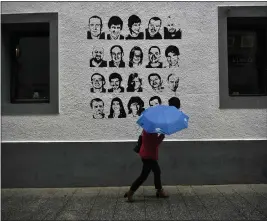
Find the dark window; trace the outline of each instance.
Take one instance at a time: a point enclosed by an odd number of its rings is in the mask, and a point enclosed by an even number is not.
[[[253,108],[257,109],[262,108],[267,108],[267,6],[218,6],[218,35],[219,57],[219,86],[220,108]]]
[[[10,80],[10,103],[32,103],[36,102],[41,103],[49,103],[49,28],[49,23],[26,23],[18,24],[3,24],[3,31],[7,33],[10,40],[9,50],[10,50],[11,73]]]
[[[26,13],[24,14],[2,14],[1,17],[2,34],[1,39],[1,77],[2,95],[1,93],[2,114],[6,115],[29,114],[57,114],[59,110],[58,83],[58,13]]]
[[[230,96],[258,96],[267,95],[267,18],[239,17],[231,17],[227,19],[228,60],[228,87]]]

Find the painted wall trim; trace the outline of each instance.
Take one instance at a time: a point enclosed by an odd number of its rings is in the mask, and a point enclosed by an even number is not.
[[[134,140],[56,140],[50,141],[52,140],[42,141],[33,140],[29,141],[15,141],[17,140],[9,141],[3,141],[0,143],[66,143],[90,143],[104,143],[108,142],[113,143],[122,142],[134,142],[138,139]],[[178,139],[180,140],[168,139],[164,140],[164,142],[204,142],[211,141],[209,142],[218,141],[266,141],[267,139],[267,138],[244,138],[240,139],[236,138],[233,138],[229,139]]]

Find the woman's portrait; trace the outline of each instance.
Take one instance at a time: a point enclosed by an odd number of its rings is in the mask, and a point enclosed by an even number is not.
[[[123,106],[123,104],[120,98],[116,97],[112,99],[110,107],[110,113],[108,117],[109,118],[126,118],[126,114],[125,110]]]
[[[143,92],[142,84],[142,80],[139,76],[138,73],[133,73],[129,75],[128,81],[127,92]]]
[[[135,97],[131,97],[128,103],[128,114],[130,114],[133,116],[131,117],[136,117],[140,116],[143,111],[145,110],[144,107],[144,103],[142,99],[140,97],[136,96]]]
[[[143,59],[143,53],[141,48],[137,46],[134,46],[131,50],[129,56],[129,67],[133,68],[136,67],[140,67],[138,66],[142,65]]]

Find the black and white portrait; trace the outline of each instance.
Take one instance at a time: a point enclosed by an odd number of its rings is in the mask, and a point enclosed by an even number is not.
[[[89,19],[89,23],[88,25],[89,31],[87,31],[87,39],[105,39],[105,34],[106,33],[102,32],[103,23],[102,25],[102,19],[98,16],[95,15],[95,16],[90,17]]]
[[[162,101],[160,97],[158,96],[154,96],[150,98],[149,101],[149,105],[150,107],[158,105],[161,105],[162,103]]]
[[[162,92],[164,88],[163,86],[163,82],[159,74],[155,73],[153,73],[148,76],[148,81],[152,89],[157,92]]]
[[[145,110],[144,106],[144,102],[143,101],[140,97],[136,96],[132,97],[131,97],[129,101],[127,107],[128,105],[128,114],[132,116],[132,117],[136,117],[140,116],[143,111]]]
[[[96,92],[104,93],[106,92],[106,88],[105,90],[104,85],[106,84],[104,76],[99,73],[94,73],[91,77],[91,82],[92,88],[89,90],[93,93],[98,93]]]
[[[137,46],[134,46],[131,50],[129,56],[129,67],[134,68],[141,66],[143,61],[143,53],[141,48]]]
[[[109,61],[109,67],[115,67],[120,68],[125,67],[125,62],[123,61],[124,51],[123,53],[123,48],[119,45],[115,45],[111,47],[110,52],[111,57],[111,61]]]
[[[144,33],[142,32],[140,32],[141,24],[141,19],[136,15],[131,15],[128,20],[128,25],[129,31],[130,33],[126,36],[126,40],[131,40],[144,39]]]
[[[143,92],[142,84],[142,80],[139,76],[138,73],[133,73],[129,75],[127,88],[127,92]]]
[[[168,85],[169,89],[173,92],[176,92],[178,88],[179,84],[179,76],[178,78],[177,74],[171,73],[167,78]]]
[[[126,113],[122,102],[120,98],[116,97],[112,99],[110,107],[110,113],[108,117],[109,118],[126,118]]]
[[[104,56],[104,49],[102,47],[94,46],[92,53],[92,58],[90,60],[90,67],[107,67],[107,61],[103,60]]]
[[[157,46],[154,46],[150,47],[148,52],[149,62],[147,66],[146,64],[146,68],[163,68],[163,64],[160,60],[161,56],[161,52],[159,47]]]
[[[173,16],[168,16],[167,19],[167,24],[165,28],[164,26],[164,39],[181,39],[182,37],[182,32],[180,28],[178,23],[176,23]]]
[[[162,23],[161,19],[157,17],[153,17],[149,20],[148,27],[145,31],[146,33],[146,39],[152,40],[153,39],[162,39],[162,37],[159,31],[160,31],[160,30]]]
[[[108,23],[108,27],[110,32],[107,36],[107,39],[110,40],[123,40],[125,36],[121,35],[121,33],[123,26],[123,22],[121,18],[117,16],[113,16],[109,19]]]
[[[175,45],[171,45],[167,47],[165,51],[165,55],[167,59],[168,65],[168,66],[165,67],[171,68],[175,68],[179,67],[179,57],[180,53],[178,47],[174,46]]]
[[[104,107],[104,102],[99,98],[95,98],[91,100],[90,104],[91,108],[93,111],[93,118],[96,119],[101,119],[105,118]]]
[[[124,87],[121,86],[122,80],[122,78],[120,74],[116,73],[112,73],[112,75],[111,73],[109,77],[109,81],[111,88],[107,90],[109,91],[107,92],[120,93],[124,92]]]

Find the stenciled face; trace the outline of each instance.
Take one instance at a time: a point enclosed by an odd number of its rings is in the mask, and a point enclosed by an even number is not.
[[[137,115],[137,113],[140,108],[139,104],[137,103],[132,103],[130,106],[131,111],[132,109],[132,114],[135,115]]]
[[[91,32],[92,36],[97,37],[101,34],[101,23],[100,19],[96,18],[91,18],[89,24],[89,31]]]
[[[137,50],[134,51],[133,62],[135,64],[139,64],[141,61],[141,51]]]
[[[113,111],[117,113],[120,112],[120,105],[118,101],[113,101],[112,105],[112,109],[115,110]]]
[[[151,19],[148,25],[148,31],[151,37],[152,37],[159,32],[161,25],[161,21],[159,20],[156,21],[152,19],[152,21]]]
[[[159,100],[158,99],[154,99],[152,100],[151,100],[149,104],[151,105],[149,106],[155,106],[160,104]]]
[[[104,55],[104,51],[103,48],[94,48],[93,53],[93,57],[97,62],[98,60],[98,62],[102,60]]]
[[[171,20],[170,17],[167,22],[167,28],[170,33],[175,33],[176,30],[176,26],[172,18]]]
[[[170,66],[174,66],[178,65],[178,61],[179,59],[178,55],[174,54],[173,52],[169,52],[167,58],[167,60],[170,65]]]
[[[178,87],[179,83],[179,77],[173,74],[173,76],[172,74],[169,78],[168,84],[169,82],[169,86],[172,91],[176,91]]]
[[[116,90],[120,87],[120,80],[117,78],[113,78],[112,80],[111,78],[110,84],[113,89]]]
[[[93,106],[94,115],[98,116],[99,115],[103,115],[104,109],[104,103],[101,101],[93,101],[92,107]]]
[[[141,83],[139,78],[137,77],[133,79],[132,84],[134,85],[134,89],[136,90],[140,88],[141,87]]]
[[[158,76],[154,75],[152,76],[150,76],[149,81],[149,82],[153,89],[154,88],[159,88],[161,85],[161,80]]]
[[[120,35],[121,29],[121,25],[116,25],[112,24],[110,28],[110,33],[112,38],[114,39],[118,39]]]
[[[151,48],[149,54],[149,59],[151,63],[155,63],[159,62],[160,57],[160,55],[161,57],[160,52],[158,48]]]
[[[118,47],[116,47],[112,49],[111,55],[112,59],[115,63],[119,63],[122,59],[123,54],[120,48]]]
[[[140,31],[141,23],[134,23],[131,28],[132,33],[133,33],[137,35],[141,32]]]
[[[98,75],[94,75],[92,78],[92,84],[95,89],[101,89],[103,87],[104,83],[103,78],[102,80],[102,76],[97,74]]]

